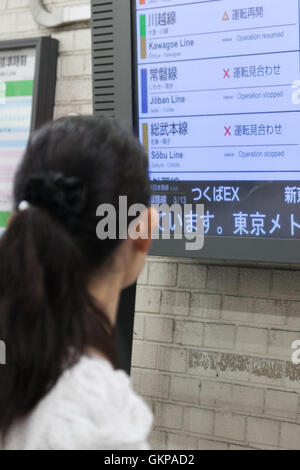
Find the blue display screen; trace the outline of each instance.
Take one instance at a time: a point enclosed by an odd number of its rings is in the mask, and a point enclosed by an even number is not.
[[[138,126],[141,140],[148,151],[154,203],[201,203],[205,205],[204,224],[206,236],[258,238],[300,239],[300,67],[299,0],[216,0],[212,1],[174,0],[136,0],[138,90]]]

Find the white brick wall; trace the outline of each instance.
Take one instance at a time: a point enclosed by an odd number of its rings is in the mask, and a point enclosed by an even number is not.
[[[153,371],[148,370],[152,381],[147,392],[138,390],[154,404],[155,426],[151,441],[155,448],[180,449],[300,449],[300,368],[291,363],[291,344],[296,339],[300,339],[300,271],[249,267],[209,266],[195,260],[149,258],[146,269],[152,276],[145,275],[145,270],[139,282],[136,309],[136,323],[140,322],[139,317],[141,313],[150,320],[145,324],[144,341],[134,341],[133,360],[150,344],[157,348],[157,365]],[[170,333],[166,345],[165,327],[158,328],[157,337],[153,337],[153,317],[173,322],[174,331],[172,342]],[[170,422],[158,415],[163,410],[172,410],[176,423],[170,432]],[[133,367],[133,377],[145,372],[145,368]],[[168,375],[170,380],[161,392],[161,381],[166,384]],[[154,388],[157,380],[159,392]]]
[[[229,412],[217,412],[215,418],[215,436],[236,441],[244,441],[245,435],[246,420],[245,416],[240,415]]]
[[[91,32],[88,25],[79,23],[75,25],[73,30],[68,27],[68,32],[61,29],[48,29],[37,24],[34,20],[28,6],[29,0],[0,0],[0,40],[4,40],[49,35],[59,40],[59,48],[58,71],[56,94],[55,118],[71,113],[92,114],[92,108],[91,57]],[[58,6],[67,5],[90,4],[89,0],[46,0],[45,5],[52,9]]]
[[[298,425],[287,423],[283,423],[281,428],[280,447],[293,450],[300,450],[300,426]]]
[[[170,398],[175,401],[180,402],[184,402],[190,404],[199,404],[200,390],[200,381],[196,379],[192,379],[187,377],[182,377],[173,375],[171,378],[170,394]]]
[[[292,366],[290,344],[294,338],[300,339],[300,271],[205,265],[197,261],[156,258],[150,258],[141,276],[137,294],[132,376],[134,386],[145,398],[155,413],[155,426],[150,440],[155,449],[223,449],[232,450],[248,448],[300,449],[300,367]],[[91,114],[91,89],[90,29],[85,23],[64,29],[50,30],[35,25],[28,10],[28,0],[0,0],[0,40],[51,34],[60,41],[55,117],[74,112]],[[86,4],[89,0],[48,0],[44,3],[51,8],[58,4]]]
[[[173,339],[173,332],[174,328],[173,324],[174,324],[173,320],[161,318],[159,318],[152,316],[145,316],[145,340],[164,343],[171,343]]]
[[[248,420],[247,439],[250,444],[258,444],[275,447],[278,446],[279,440],[280,426],[280,422],[267,419],[255,418],[250,417]]]
[[[213,435],[214,419],[214,412],[206,409],[186,407],[184,411],[184,424],[183,428],[186,432],[190,433],[208,435],[210,436]]]

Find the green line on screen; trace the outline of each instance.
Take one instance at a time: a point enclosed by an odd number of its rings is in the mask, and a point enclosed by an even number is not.
[[[146,15],[140,15],[140,36],[142,37],[146,37]]]
[[[13,97],[28,96],[32,96],[33,94],[33,89],[34,81],[32,80],[28,80],[26,81],[16,81],[6,82],[6,97]]]
[[[11,212],[0,212],[0,227],[3,228],[7,227],[9,216],[10,218]]]

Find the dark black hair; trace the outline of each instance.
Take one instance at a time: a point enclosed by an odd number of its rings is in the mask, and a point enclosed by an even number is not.
[[[117,368],[113,327],[107,317],[88,292],[88,284],[91,277],[113,253],[122,240],[99,240],[96,235],[96,227],[99,219],[96,215],[96,208],[102,203],[112,203],[118,211],[119,195],[128,196],[128,205],[139,203],[149,206],[150,191],[147,156],[139,141],[115,122],[109,119],[77,116],[65,118],[49,123],[31,135],[24,157],[16,174],[14,188],[14,214],[10,224],[0,241],[0,339],[6,343],[6,365],[0,366],[0,432],[4,437],[12,423],[25,416],[53,387],[65,369],[75,364],[89,345],[102,352]],[[18,210],[19,204],[24,200],[31,204],[26,210]]]

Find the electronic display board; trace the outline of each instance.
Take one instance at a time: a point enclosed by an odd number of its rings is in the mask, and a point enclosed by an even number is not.
[[[300,263],[300,57],[299,0],[215,0],[211,1],[175,0],[133,0],[133,19],[136,30],[134,49],[136,64],[136,124],[141,140],[148,151],[154,203],[204,204],[203,222],[205,234],[204,249],[191,255],[195,257]],[[180,240],[160,241],[153,244],[153,254],[181,256],[189,256]],[[185,221],[175,216],[170,220],[171,230]]]

